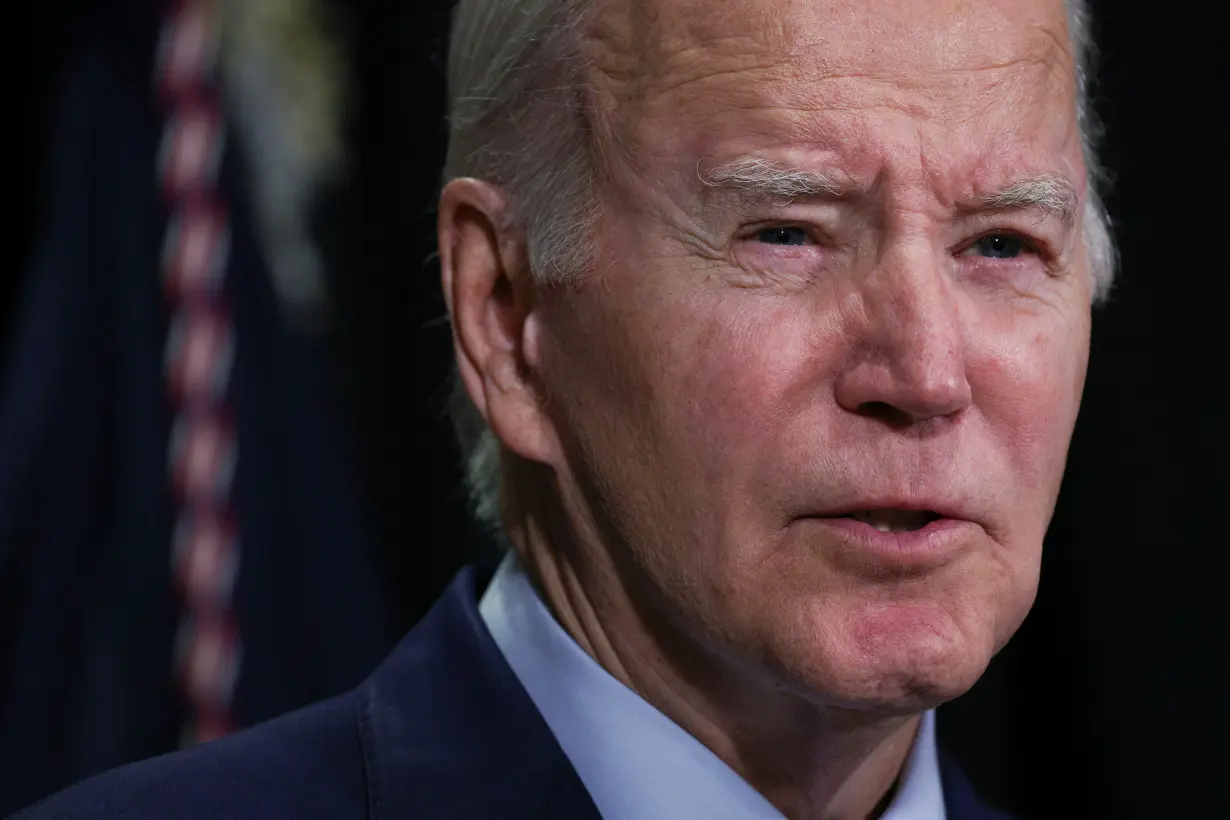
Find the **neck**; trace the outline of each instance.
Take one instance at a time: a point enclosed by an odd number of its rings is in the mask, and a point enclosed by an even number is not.
[[[824,703],[818,694],[795,691],[760,667],[728,657],[674,622],[669,615],[639,604],[609,553],[600,549],[584,550],[575,545],[598,543],[569,528],[544,526],[545,516],[509,516],[508,535],[549,610],[576,642],[607,671],[705,745],[791,819],[860,820],[878,817],[888,804],[919,725],[919,717],[862,713]]]

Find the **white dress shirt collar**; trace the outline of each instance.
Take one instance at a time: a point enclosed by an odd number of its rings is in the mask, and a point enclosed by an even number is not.
[[[503,561],[479,604],[479,612],[499,648],[543,717],[605,820],[730,820],[782,818],[781,813],[710,750],[610,674],[580,648],[549,612],[511,552]],[[934,714],[925,713],[891,804],[880,820],[943,820],[945,813],[934,735]]]

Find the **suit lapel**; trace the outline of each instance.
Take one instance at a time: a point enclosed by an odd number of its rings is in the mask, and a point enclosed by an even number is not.
[[[600,820],[596,808],[557,742],[486,629],[477,610],[477,598],[493,573],[469,568],[460,573],[434,607],[360,690],[359,732],[369,783],[369,817],[373,820],[448,818],[546,818],[562,820]]]
[[[947,820],[1011,820],[1010,816],[991,807],[981,800],[955,760],[942,745],[938,748],[940,774],[944,796]]]

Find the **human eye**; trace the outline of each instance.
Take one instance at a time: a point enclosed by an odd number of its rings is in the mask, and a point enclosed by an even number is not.
[[[1035,243],[1024,237],[1013,233],[997,232],[981,236],[958,253],[959,256],[973,256],[1003,260],[1016,259],[1027,254],[1038,254],[1038,249]]]
[[[754,237],[757,242],[769,245],[792,247],[804,246],[811,243],[811,239],[805,229],[798,226],[782,225],[762,228],[755,232]]]
[[[766,219],[750,222],[738,228],[731,246],[732,262],[752,276],[751,282],[771,281],[778,284],[789,281],[800,282],[810,281],[821,270],[831,271],[842,260],[842,249],[832,239],[823,226],[813,219],[798,221],[790,217],[768,215]]]

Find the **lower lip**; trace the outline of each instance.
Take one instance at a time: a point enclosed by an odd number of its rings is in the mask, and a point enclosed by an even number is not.
[[[897,570],[934,568],[950,561],[968,544],[976,525],[969,521],[949,518],[937,519],[916,530],[897,532],[883,532],[860,520],[838,517],[814,517],[805,520],[817,522],[833,533],[846,545],[854,549],[846,558],[858,564]]]

